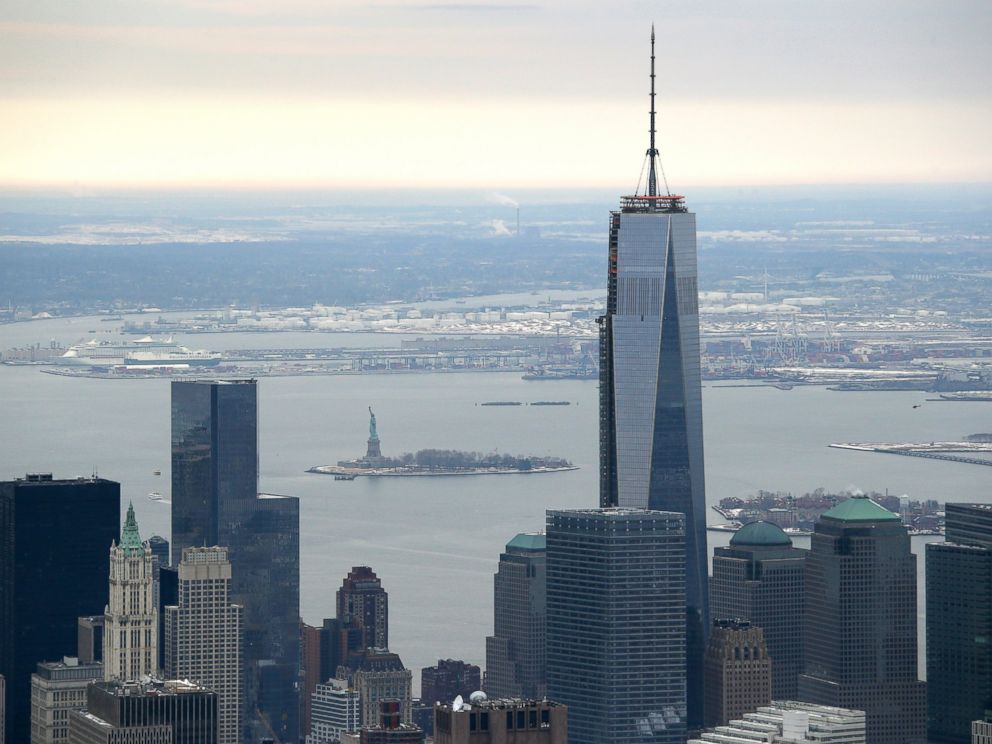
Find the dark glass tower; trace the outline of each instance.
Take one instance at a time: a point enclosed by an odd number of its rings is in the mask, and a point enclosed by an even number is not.
[[[172,383],[172,494],[173,558],[181,557],[186,547],[227,546],[233,571],[231,601],[244,607],[244,716],[247,741],[274,735],[285,742],[298,739],[300,650],[299,623],[299,504],[297,498],[258,493],[257,386],[254,380],[227,381],[177,381]]]
[[[648,178],[646,193],[621,198],[621,209],[610,213],[607,308],[600,325],[600,505],[682,512],[686,518],[687,665],[690,724],[700,724],[702,717],[702,664],[709,619],[703,453],[695,215],[687,211],[682,195],[659,194],[658,173],[663,174],[655,142],[654,79],[654,33],[652,29],[650,146],[647,152]]]
[[[733,536],[728,547],[719,547],[714,550],[713,573],[710,584],[712,613],[715,618],[744,620],[762,628],[769,655],[772,660],[772,700],[792,700],[796,698],[798,679],[803,663],[804,585],[805,563],[808,551],[793,547],[791,539],[776,525],[758,520],[746,525]]]
[[[568,744],[682,744],[686,736],[684,549],[684,517],[679,513],[613,508],[547,512],[547,669],[548,697],[568,707]]]
[[[945,542],[928,543],[926,550],[926,599],[928,731],[929,742],[944,744],[971,744],[971,722],[985,718],[987,710],[992,709],[992,506],[985,504],[961,504],[947,503]]]
[[[911,553],[909,536],[899,517],[866,497],[853,497],[838,504],[818,519],[806,564],[804,672],[799,679],[799,699],[807,702],[865,711],[867,740],[873,744],[925,744],[926,685],[917,679],[916,556]]]
[[[499,568],[494,577],[494,634],[486,638],[486,692],[493,699],[521,698],[526,699],[542,699],[546,693],[545,631],[546,623],[546,539],[544,534],[519,534],[506,544],[506,550],[500,557]]]
[[[107,579],[110,570],[109,547],[120,535],[120,484],[97,477],[55,481],[51,475],[29,475],[22,479],[0,483],[0,674],[6,678],[6,742],[30,742],[31,676],[38,662],[63,657],[76,649],[78,617],[102,615],[108,598]]]

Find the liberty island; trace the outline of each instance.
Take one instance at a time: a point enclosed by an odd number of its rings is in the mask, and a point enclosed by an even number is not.
[[[538,456],[518,456],[506,454],[434,449],[423,449],[413,453],[407,453],[395,458],[382,455],[376,416],[369,406],[369,436],[366,453],[363,457],[351,460],[341,460],[335,465],[325,465],[309,468],[306,472],[334,476],[336,480],[352,480],[360,475],[369,477],[498,475],[559,472],[579,469],[562,457]]]

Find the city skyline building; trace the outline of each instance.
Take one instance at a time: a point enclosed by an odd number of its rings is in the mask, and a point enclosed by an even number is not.
[[[90,682],[103,681],[103,668],[100,662],[82,662],[76,657],[67,657],[55,662],[39,662],[31,679],[31,744],[61,744],[69,740],[69,715],[71,711],[84,708],[86,704],[86,690]]]
[[[683,196],[669,192],[656,143],[655,110],[655,35],[652,27],[651,44],[650,143],[646,154],[647,184],[643,194],[639,183],[634,195],[622,197],[620,209],[610,213],[606,313],[598,319],[600,347],[600,506],[680,512],[685,515],[686,658],[689,722],[697,726],[702,720],[702,664],[709,619],[708,577],[695,215],[687,210]]]
[[[767,651],[762,629],[745,621],[716,619],[711,631],[704,663],[704,726],[709,727],[725,725],[730,721],[770,703],[772,699],[771,686],[771,675],[772,663]]]
[[[114,540],[110,547],[109,600],[105,610],[103,667],[105,680],[134,681],[158,675],[159,667],[159,618],[154,585],[155,561],[149,545],[141,540],[132,504],[129,505],[119,544]]]
[[[404,667],[399,655],[384,649],[369,648],[362,655],[353,676],[353,685],[361,700],[361,726],[373,726],[378,719],[381,700],[398,700],[400,705],[399,714],[401,723],[412,722],[412,671]]]
[[[218,744],[237,744],[242,735],[241,718],[242,677],[241,636],[242,606],[230,602],[232,569],[225,547],[185,548],[179,567],[179,592],[178,605],[166,607],[166,661],[165,674],[167,678],[194,680],[217,694]]]
[[[545,632],[546,614],[546,539],[543,533],[534,534],[520,533],[507,543],[494,578],[494,633],[486,638],[486,693],[494,699],[542,699],[546,692]],[[424,699],[430,705],[437,701]]]
[[[374,724],[364,726],[356,733],[348,734],[342,737],[342,744],[350,740],[358,744],[423,744],[425,740],[425,732],[418,725],[408,722],[403,722],[400,715],[401,705],[400,700],[379,700],[379,714]]]
[[[78,617],[102,614],[106,606],[109,569],[109,546],[118,538],[120,526],[120,484],[100,478],[54,479],[51,474],[29,474],[22,478],[0,483],[0,672],[6,679],[5,736],[10,744],[30,742],[31,677],[39,661],[61,658],[76,649]]]
[[[926,544],[926,646],[928,739],[935,744],[969,744],[972,736],[972,722],[983,719],[992,704],[992,599],[992,507],[985,504],[946,503],[945,508],[945,540]]]
[[[243,606],[243,720],[246,742],[272,736],[291,741],[298,740],[300,707],[299,556],[299,500],[293,497],[258,492],[258,421],[257,382],[253,380],[172,381],[171,389],[172,457],[172,557],[174,561],[189,547],[226,546],[232,566],[232,602]]]
[[[917,636],[916,557],[911,551],[910,540],[901,518],[864,496],[854,496],[841,502],[822,515],[816,523],[806,564],[804,672],[799,679],[799,699],[808,702],[865,711],[868,742],[875,744],[926,744],[926,685],[917,679]]]
[[[103,640],[106,616],[102,615],[81,617],[77,621],[77,657],[81,663],[102,662],[103,654]]]
[[[317,685],[334,676],[333,672],[323,677],[321,668],[322,628],[318,626],[312,626],[301,620],[300,624],[301,640],[301,706],[300,721],[301,735],[306,736],[311,732],[313,695],[316,690]]]
[[[686,735],[685,622],[685,520],[683,514],[636,509],[614,508],[547,512],[547,697],[568,707],[570,744],[637,741],[658,744],[683,744]]]
[[[566,744],[569,740],[569,712],[566,706],[550,700],[529,700],[517,699],[503,700],[482,698],[474,698],[461,706],[446,703],[435,706],[434,744]]]
[[[732,536],[728,547],[716,547],[713,552],[710,586],[712,617],[745,620],[762,628],[768,653],[772,660],[772,698],[778,700],[796,699],[799,675],[803,670],[803,645],[805,562],[808,551],[794,547],[791,538],[778,526],[768,522],[756,521],[745,525]]]
[[[347,680],[332,678],[323,683],[318,684],[312,694],[311,715],[311,727],[306,738],[306,744],[331,744],[340,740],[343,733],[358,730],[361,725],[362,712],[360,694]]]
[[[360,629],[362,635],[359,648],[388,648],[388,594],[382,586],[381,581],[369,566],[354,566],[346,576],[336,594],[337,619],[346,626]]]
[[[421,699],[428,701],[438,701],[453,700],[460,694],[466,699],[474,692],[481,690],[481,671],[479,667],[460,660],[448,659],[439,659],[437,665],[421,668]]]
[[[70,733],[69,744],[217,744],[217,694],[188,680],[149,680],[141,682],[96,682],[87,687],[85,709],[70,713]]]

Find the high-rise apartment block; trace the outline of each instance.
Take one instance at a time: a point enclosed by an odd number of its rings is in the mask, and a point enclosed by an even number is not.
[[[86,691],[89,684],[103,679],[103,669],[101,663],[81,663],[77,657],[64,657],[60,662],[40,662],[31,678],[31,744],[54,744],[58,742],[69,742],[69,715],[71,711],[86,707]]]
[[[217,744],[217,695],[190,681],[175,681],[115,682],[92,683],[87,689],[86,710],[71,712],[69,744]]]
[[[155,566],[150,547],[141,541],[132,504],[129,506],[119,545],[115,542],[110,548],[109,599],[105,613],[104,648],[104,677],[106,681],[116,680],[128,681],[156,675],[158,671],[159,627],[158,608],[155,599],[154,574]]]
[[[544,534],[518,534],[507,544],[494,577],[494,634],[486,638],[486,692],[493,698],[514,698],[543,699],[546,691],[545,639],[546,607],[546,540]],[[426,703],[431,704],[438,701],[422,696]]]
[[[321,663],[322,629],[317,626],[311,626],[301,620],[300,624],[301,640],[301,734],[305,735],[311,731],[312,717],[312,697],[318,684],[333,676],[333,672],[324,677],[321,672]]]
[[[481,689],[481,671],[479,667],[460,660],[438,660],[437,666],[425,667],[421,670],[421,698],[426,701],[451,701],[461,694],[466,700],[472,693]]]
[[[791,540],[781,528],[768,522],[759,521],[747,524],[734,534],[728,547],[715,547],[712,565],[711,592],[711,610],[713,617],[742,619],[762,628],[768,653],[772,660],[772,697],[777,700],[793,699],[797,696],[798,679],[803,663],[803,641],[805,562],[808,551],[793,547]]]
[[[865,497],[851,497],[831,509],[817,521],[807,562],[805,612],[805,670],[799,680],[799,698],[809,702],[866,711],[867,739],[874,744],[923,744],[926,740],[926,709],[925,686],[917,677],[916,557],[911,553],[909,536],[899,517]]]
[[[56,480],[46,473],[0,483],[0,672],[7,680],[6,739],[9,744],[24,744],[30,741],[30,681],[39,661],[60,658],[76,649],[77,618],[102,613],[106,602],[109,567],[108,547],[118,536],[120,521],[120,484],[99,478]]]
[[[332,744],[339,741],[345,732],[356,731],[361,727],[361,703],[359,692],[345,679],[329,679],[326,683],[317,685],[312,695],[311,714],[311,727],[306,739],[306,744]]]
[[[258,493],[258,436],[257,387],[255,380],[172,382],[172,560],[180,559],[186,547],[226,546],[233,571],[231,601],[243,606],[244,720],[248,741],[273,736],[284,741],[297,741],[299,728],[299,501],[292,497]]]
[[[337,618],[347,626],[360,629],[362,633],[361,648],[388,648],[388,594],[382,587],[381,581],[369,566],[358,566],[352,568],[337,592]]]
[[[790,701],[776,701],[729,723],[704,732],[697,737],[688,739],[688,744],[745,744],[749,742],[764,742],[778,744],[866,744],[865,713],[861,711]]]
[[[967,504],[947,503],[945,509],[945,542],[928,543],[926,549],[926,602],[928,737],[935,744],[968,744],[972,736],[972,721],[981,719],[992,704],[992,506],[985,504]]]
[[[573,740],[569,736],[569,714],[566,706],[547,700],[473,700],[470,704],[459,707],[449,703],[436,705],[434,744],[565,744]],[[642,740],[638,739],[608,740],[612,742]]]
[[[547,512],[547,661],[548,697],[569,707],[569,744],[597,744],[635,740],[663,744],[683,744],[686,732],[685,609],[685,521],[682,514],[623,508]]]
[[[702,722],[702,660],[709,620],[708,601],[703,439],[695,215],[686,209],[684,197],[659,189],[660,159],[655,143],[654,80],[654,35],[652,31],[650,145],[647,154],[648,177],[646,192],[622,197],[620,209],[610,213],[606,315],[600,317],[600,505],[679,512],[685,515],[685,582],[689,719],[694,724]]]
[[[185,549],[179,567],[179,605],[166,607],[166,676],[170,679],[191,679],[217,693],[218,744],[235,744],[241,739],[241,631],[242,607],[230,602],[232,570],[226,549],[221,547]]]
[[[399,700],[401,722],[410,722],[412,718],[412,672],[404,667],[399,656],[387,650],[369,648],[361,657],[353,676],[353,684],[360,696],[362,708],[362,726],[374,725],[378,718],[381,700]]]
[[[710,634],[704,666],[704,725],[709,727],[722,725],[771,702],[771,672],[772,664],[766,648],[762,629],[745,621],[731,620],[716,620]]]

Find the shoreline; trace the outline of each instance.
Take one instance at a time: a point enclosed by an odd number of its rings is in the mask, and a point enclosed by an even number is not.
[[[509,469],[483,468],[463,470],[432,471],[418,470],[414,471],[399,469],[376,469],[350,468],[333,465],[311,467],[304,472],[322,475],[358,477],[415,477],[458,476],[533,474],[560,472],[579,470],[579,466],[574,465],[558,467],[538,467],[527,470]]]

